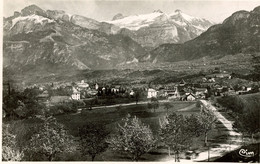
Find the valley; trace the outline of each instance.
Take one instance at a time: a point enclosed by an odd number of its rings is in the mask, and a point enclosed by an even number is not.
[[[219,23],[201,17],[188,10],[173,9],[164,11],[160,10],[142,11],[145,7],[130,8],[137,13],[131,12],[122,4],[108,1],[106,5],[113,4],[112,8],[118,13],[109,19],[99,20],[78,14],[77,9],[67,11],[60,8],[44,3],[43,8],[39,5],[31,4],[3,19],[3,90],[2,109],[3,161],[124,161],[213,162],[217,161],[230,162],[259,162],[259,148],[260,131],[259,127],[260,73],[260,6],[255,6],[250,11],[238,10],[229,15]],[[96,9],[105,13],[107,8],[100,9],[103,2],[94,2]],[[213,13],[209,9],[200,11],[206,16]],[[247,148],[250,153],[244,150],[242,154],[236,153]],[[151,7],[151,3],[145,0],[145,4]],[[94,5],[89,2],[79,2],[85,4]],[[215,9],[215,14],[222,11]],[[166,5],[162,8],[167,9]]]

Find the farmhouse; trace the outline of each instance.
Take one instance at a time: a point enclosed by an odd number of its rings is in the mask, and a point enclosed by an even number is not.
[[[195,101],[196,99],[195,95],[191,93],[189,94],[188,94],[186,98],[188,102],[189,101]]]
[[[49,98],[49,94],[47,90],[45,91],[41,94],[40,94],[36,97],[37,99],[37,101],[41,101],[44,102],[48,100]]]
[[[80,100],[80,93],[77,89],[73,88],[73,92],[71,96],[72,99],[75,100]]]
[[[129,94],[131,96],[133,96],[135,93],[132,89]]]
[[[149,87],[148,92],[147,98],[157,97],[157,93],[159,93],[154,89],[150,88]]]
[[[169,99],[180,99],[181,95],[179,91],[179,87],[175,87],[175,91],[174,91],[173,95],[169,96]]]
[[[186,84],[186,82],[182,79],[180,83],[179,82],[179,86],[185,86]]]
[[[195,95],[191,93],[188,93],[184,95],[181,97],[182,102],[183,101],[195,101],[196,100],[196,96]]]

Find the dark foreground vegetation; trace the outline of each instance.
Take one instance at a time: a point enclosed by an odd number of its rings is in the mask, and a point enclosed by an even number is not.
[[[229,115],[235,119],[233,126],[236,130],[243,133],[243,135],[249,135],[253,140],[254,136],[258,138],[260,137],[259,131],[260,133],[260,93],[243,95],[230,96],[222,97],[217,99],[217,102],[223,106]]]
[[[256,143],[258,144],[252,144],[244,146],[242,146],[239,148],[229,153],[228,153],[222,157],[215,160],[214,162],[244,162],[248,163],[257,162],[259,163],[260,162],[260,158],[259,153],[260,143]],[[241,150],[246,150],[247,154],[243,154],[245,155],[244,157],[239,154],[241,154]],[[251,154],[248,156],[246,155],[249,154]]]

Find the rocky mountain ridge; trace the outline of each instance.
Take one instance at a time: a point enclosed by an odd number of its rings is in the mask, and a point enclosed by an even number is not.
[[[211,27],[205,32],[196,38],[187,42],[183,44],[166,44],[162,45],[155,49],[151,53],[151,62],[164,62],[166,61],[171,62],[175,62],[185,60],[191,60],[201,58],[208,56],[217,58],[222,57],[226,55],[231,55],[241,53],[253,53],[260,52],[260,5],[251,11],[238,11],[234,13],[229,17],[224,20],[222,24],[215,25]]]
[[[10,17],[5,20],[15,17],[26,16],[33,14],[49,18],[49,19],[66,21],[82,27],[103,32],[109,35],[112,34],[121,34],[125,36],[128,36],[143,46],[152,49],[162,44],[169,43],[183,43],[196,37],[213,25],[214,23],[205,19],[193,17],[181,12],[181,10],[177,10],[170,14],[163,13],[161,10],[156,10],[151,13],[138,15],[123,16],[121,13],[117,14],[113,17],[112,21],[108,21],[100,22],[96,20],[82,16],[78,15],[72,15],[61,10],[43,10],[37,6],[32,5],[25,8],[20,12],[15,12],[14,16]]]
[[[107,69],[112,68],[116,65],[125,63],[138,62],[142,60],[143,56],[147,56],[148,52],[137,43],[130,38],[119,34],[114,35],[110,35],[90,28],[95,28],[93,21],[88,25],[89,29],[75,24],[72,22],[79,17],[78,16],[65,14],[61,11],[45,11],[34,5],[22,9],[21,13],[17,12],[12,16],[4,19],[3,48],[3,61],[4,69],[14,70],[22,72],[31,71],[55,71],[61,69],[67,70],[80,69]]]

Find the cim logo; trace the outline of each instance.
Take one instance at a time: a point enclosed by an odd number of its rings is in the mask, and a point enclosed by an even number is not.
[[[252,151],[250,152],[249,153],[247,149],[240,149],[239,151],[239,155],[243,156],[244,157],[253,157],[254,156],[254,152]]]

